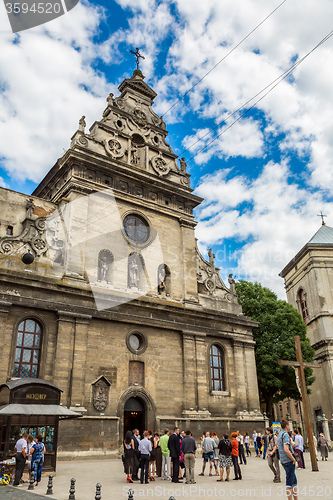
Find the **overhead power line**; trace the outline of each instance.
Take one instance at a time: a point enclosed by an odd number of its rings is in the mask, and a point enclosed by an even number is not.
[[[165,112],[163,116],[164,116],[176,106],[180,102],[198,85],[221,63],[233,52],[263,24],[270,17],[288,0],[284,0],[267,16],[239,42],[235,46],[219,61],[204,75],[189,89],[185,92],[183,96],[176,100],[169,109]]]
[[[188,163],[197,156],[197,155],[205,150],[228,130],[261,101],[274,89],[292,73],[296,67],[298,67],[305,59],[330,38],[333,36],[333,29],[314,47],[306,54],[300,59],[296,62],[288,69],[259,92],[236,110],[221,121],[217,125],[211,129],[203,136],[197,140],[182,152],[179,156],[183,155],[187,151],[188,151],[195,145],[202,140],[219,127],[230,118],[243,109],[254,99],[260,95],[268,89],[270,89],[257,100],[226,128],[219,134],[213,139],[190,158],[187,162]]]

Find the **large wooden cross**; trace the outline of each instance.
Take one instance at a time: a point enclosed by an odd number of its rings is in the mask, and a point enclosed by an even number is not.
[[[309,403],[307,392],[306,381],[305,377],[304,368],[321,368],[320,364],[303,362],[303,360],[301,348],[300,337],[295,335],[295,339],[296,357],[297,361],[290,361],[280,360],[277,362],[281,365],[291,366],[298,369],[298,373],[299,377],[302,402],[303,402],[304,418],[307,435],[309,446],[312,467],[312,471],[318,471],[318,464],[316,456],[311,423]]]

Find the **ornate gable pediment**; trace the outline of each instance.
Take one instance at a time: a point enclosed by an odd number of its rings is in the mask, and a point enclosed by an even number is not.
[[[237,296],[235,290],[235,281],[230,273],[229,278],[230,290],[224,283],[219,272],[219,268],[215,267],[215,256],[212,251],[212,249],[208,249],[209,261],[205,260],[196,245],[197,269],[197,279],[199,300],[205,307],[209,307],[215,309],[228,309],[233,312],[239,313],[241,312],[241,308],[237,300]]]
[[[126,79],[120,84],[118,88],[122,95],[129,89],[139,93],[149,98],[151,102],[156,98],[157,94],[147,83],[143,81],[143,76],[139,69],[139,72],[134,72],[133,78]]]

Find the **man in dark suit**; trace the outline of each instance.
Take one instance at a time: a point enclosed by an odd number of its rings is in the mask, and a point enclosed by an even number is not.
[[[175,427],[174,429],[174,433],[169,437],[168,445],[170,452],[171,459],[173,464],[173,467],[172,482],[177,483],[181,482],[181,481],[178,476],[179,476],[179,468],[181,453],[180,449],[179,428]]]
[[[135,428],[132,432],[133,434],[134,450],[137,460],[135,461],[133,470],[132,479],[134,481],[139,480],[138,475],[138,470],[140,467],[140,453],[138,449],[140,440],[139,437],[139,430]]]

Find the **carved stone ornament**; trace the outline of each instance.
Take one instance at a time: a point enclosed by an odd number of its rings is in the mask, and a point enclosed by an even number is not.
[[[146,125],[147,121],[147,117],[145,113],[140,109],[135,109],[133,113],[135,123],[141,127],[143,127]]]
[[[158,174],[159,176],[163,176],[168,174],[170,171],[170,163],[166,163],[168,162],[160,155],[153,157],[150,161],[150,163],[153,168]]]
[[[110,139],[106,139],[104,142],[104,145],[107,153],[113,158],[119,158],[123,157],[125,153],[125,149],[124,148],[120,142],[116,137],[114,137]]]
[[[4,237],[0,239],[0,253],[7,255],[11,255],[17,252],[21,252],[24,244],[24,251],[30,251],[35,256],[41,256],[47,251],[48,247],[45,235],[46,220],[43,216],[32,220],[32,208],[28,201],[26,208],[27,212],[27,216],[23,223],[23,231],[18,236]]]
[[[99,412],[103,412],[107,407],[109,400],[109,389],[111,385],[109,381],[104,376],[100,376],[92,385],[93,391],[93,405],[95,409]]]

